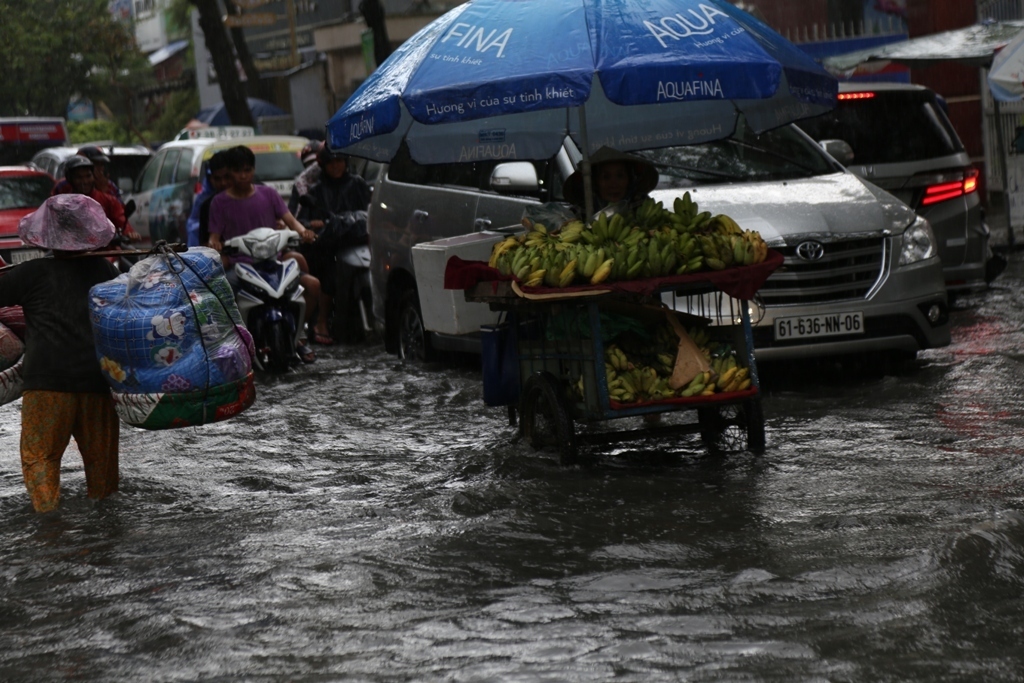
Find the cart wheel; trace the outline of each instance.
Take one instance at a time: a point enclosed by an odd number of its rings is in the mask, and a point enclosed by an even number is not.
[[[562,465],[573,465],[577,462],[578,449],[573,421],[560,394],[560,386],[554,376],[545,372],[537,372],[528,378],[522,395],[520,411],[520,429],[533,448],[539,450],[550,447],[558,451]]]
[[[717,454],[735,453],[747,450],[756,454],[763,454],[766,444],[763,413],[760,398],[751,398],[742,403],[718,407],[699,408],[697,412],[701,438],[710,451]]]

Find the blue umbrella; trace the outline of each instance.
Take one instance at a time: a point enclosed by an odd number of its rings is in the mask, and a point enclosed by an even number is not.
[[[378,161],[391,161],[404,140],[413,158],[423,164],[485,159],[543,159],[553,157],[567,134],[584,150],[583,173],[589,172],[588,155],[605,145],[623,151],[705,142],[731,135],[739,113],[758,132],[834,108],[838,83],[808,56],[755,18],[722,0],[470,0],[429,24],[407,41],[371,75],[328,122],[329,147]]]
[[[194,118],[211,126],[223,126],[230,125],[231,121],[224,104],[220,103],[201,110]],[[287,115],[287,112],[273,104],[264,100],[256,98],[247,98],[247,102],[255,120],[262,117],[279,116]]]

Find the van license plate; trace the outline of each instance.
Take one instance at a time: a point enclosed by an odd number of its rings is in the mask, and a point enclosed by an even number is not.
[[[863,312],[851,312],[850,313],[828,314],[794,317],[776,318],[774,322],[774,334],[777,341],[828,336],[856,334],[863,334],[864,330]]]
[[[25,250],[12,251],[11,256],[12,264],[16,264],[42,257],[46,254],[44,251],[36,249],[27,249]]]

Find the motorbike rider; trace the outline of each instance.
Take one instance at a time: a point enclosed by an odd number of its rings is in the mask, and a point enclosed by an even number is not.
[[[306,195],[313,186],[320,181],[322,169],[317,161],[318,154],[324,147],[324,141],[313,141],[305,145],[300,153],[300,157],[305,168],[295,179],[288,203],[289,210],[297,216],[300,209],[299,199]]]
[[[66,160],[64,168],[65,177],[71,189],[69,193],[86,195],[99,203],[103,209],[105,214],[114,226],[118,236],[122,236],[135,241],[141,239],[128,223],[123,207],[113,195],[96,189],[96,178],[94,174],[94,163],[86,157],[81,155],[73,155]],[[115,237],[115,243],[119,240]]]
[[[309,199],[304,202],[299,213],[303,222],[318,234],[318,240],[301,248],[309,263],[311,272],[321,280],[321,289],[317,317],[313,331],[313,343],[329,345],[336,341],[330,336],[329,317],[333,306],[336,320],[347,320],[349,311],[354,302],[336,299],[334,293],[350,291],[354,271],[336,258],[339,251],[349,247],[368,243],[365,225],[365,214],[371,199],[371,190],[363,178],[348,171],[348,156],[323,146],[317,154],[317,164],[321,170],[321,179],[308,193]]]
[[[215,195],[211,201],[209,212],[209,246],[219,252],[223,250],[223,241],[246,234],[259,227],[277,227],[279,219],[287,227],[297,232],[303,242],[312,242],[316,237],[315,233],[299,223],[285,205],[277,191],[268,186],[254,184],[255,154],[247,147],[241,145],[228,149],[227,164],[230,176],[230,182],[226,190]],[[320,284],[316,277],[304,273],[299,279],[303,286],[307,312],[307,322],[319,298]],[[300,335],[298,353],[304,363],[313,363],[316,358],[315,353],[307,346],[305,336]],[[224,262],[230,282],[233,271],[226,268],[229,262],[226,258]],[[282,259],[290,259],[290,253],[284,253]]]
[[[109,176],[108,168],[111,161],[108,155],[104,153],[100,147],[93,145],[87,145],[78,149],[76,154],[90,159],[93,163],[93,173],[95,177],[95,189],[113,195],[123,206],[124,204],[120,189]],[[51,196],[58,194],[74,193],[74,191],[67,179],[62,179],[54,187],[51,192]]]
[[[207,246],[209,241],[209,208],[215,195],[227,189],[230,182],[230,170],[228,166],[229,150],[221,150],[214,153],[207,163],[202,192],[195,198],[190,216],[186,223],[188,239],[188,246]]]

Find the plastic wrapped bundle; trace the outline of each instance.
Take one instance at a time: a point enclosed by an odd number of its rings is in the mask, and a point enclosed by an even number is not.
[[[18,399],[22,393],[22,382],[21,371],[24,348],[23,341],[10,329],[0,322],[0,406]]]
[[[23,362],[23,358],[17,361],[14,365],[0,372],[0,406],[13,401],[21,397],[23,388],[23,384],[21,371]]]
[[[191,426],[228,419],[250,406],[256,397],[252,379],[252,338],[243,326],[217,253],[211,249],[194,248],[183,254],[167,251],[144,259],[116,279],[93,287],[90,292],[90,307],[97,353],[103,373],[110,385],[120,418],[128,424],[149,429]]]
[[[0,321],[0,371],[6,370],[15,364],[22,356],[24,352],[24,344],[21,338]]]
[[[20,306],[12,306],[10,307],[0,307],[0,324],[4,325],[12,331],[24,342],[26,331],[26,323],[22,307]]]

